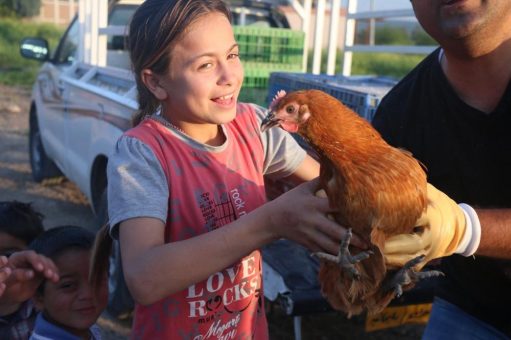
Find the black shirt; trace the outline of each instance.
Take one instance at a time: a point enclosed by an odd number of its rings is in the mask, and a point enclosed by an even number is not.
[[[461,100],[450,85],[441,68],[439,61],[439,48],[427,57],[392,89],[382,101],[373,120],[373,125],[391,145],[402,147],[410,151],[427,167],[428,181],[458,202],[468,203],[474,207],[499,208],[511,208],[511,82],[497,107],[491,114],[484,113],[468,105]],[[491,324],[511,336],[511,261],[486,258],[482,256],[468,257],[454,255],[442,260],[442,270],[446,275],[440,282],[436,295],[455,304],[474,316]]]

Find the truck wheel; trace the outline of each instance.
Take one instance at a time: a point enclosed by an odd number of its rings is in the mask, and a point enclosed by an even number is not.
[[[62,176],[61,172],[55,164],[47,155],[43,146],[37,120],[34,113],[32,111],[30,119],[29,144],[29,155],[32,172],[32,176],[35,182],[40,182],[45,179]]]
[[[109,295],[107,308],[107,312],[113,317],[121,319],[128,317],[132,312],[134,308],[134,301],[126,285],[123,272],[122,265],[119,241],[117,240],[113,240],[112,254],[110,258],[109,275],[109,280],[108,284],[109,290]]]

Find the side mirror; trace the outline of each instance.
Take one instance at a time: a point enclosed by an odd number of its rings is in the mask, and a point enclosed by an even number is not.
[[[33,59],[41,61],[47,61],[49,58],[49,49],[47,40],[41,38],[37,38],[29,37],[30,38],[25,38],[21,40],[20,45],[20,54],[25,58],[29,59]]]

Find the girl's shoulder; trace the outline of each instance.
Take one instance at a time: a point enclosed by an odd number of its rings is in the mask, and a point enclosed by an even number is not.
[[[123,136],[134,137],[138,139],[142,139],[143,140],[149,138],[154,138],[157,134],[154,133],[158,131],[163,127],[153,119],[145,118],[136,126],[124,132]]]
[[[237,110],[237,118],[244,118],[249,120],[253,123],[259,126],[267,113],[267,109],[261,106],[254,103],[238,103]]]

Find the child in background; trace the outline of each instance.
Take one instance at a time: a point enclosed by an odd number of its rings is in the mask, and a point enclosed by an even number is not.
[[[227,6],[221,0],[146,0],[137,10],[131,21],[128,39],[131,59],[138,90],[140,111],[133,121],[136,126],[121,137],[108,164],[108,200],[111,235],[120,239],[123,268],[127,284],[136,302],[132,337],[144,339],[268,339],[268,333],[263,301],[261,246],[283,237],[296,241],[314,251],[321,250],[336,254],[344,229],[326,217],[331,210],[326,198],[314,197],[318,186],[319,165],[300,148],[293,138],[281,129],[273,129],[261,134],[260,125],[266,110],[255,105],[236,103],[244,76]],[[298,183],[309,181],[266,203],[263,174],[276,179],[287,177]],[[355,236],[351,244],[361,244]]]
[[[9,256],[12,252],[23,250],[27,248],[29,243],[45,230],[42,223],[43,215],[35,210],[30,203],[26,203],[15,201],[0,201],[0,255]]]
[[[59,271],[60,278],[58,282],[45,281],[38,288],[34,298],[37,309],[41,311],[37,317],[34,330],[30,339],[39,340],[53,339],[57,340],[76,339],[100,339],[100,329],[95,323],[106,306],[108,294],[106,280],[106,272],[101,278],[101,283],[95,292],[91,286],[89,280],[89,271],[91,250],[93,246],[95,234],[83,228],[75,226],[63,226],[47,230],[30,244],[30,248],[40,254],[44,255],[53,260]]]
[[[0,201],[0,253],[2,260],[1,276],[3,281],[0,285],[1,292],[0,297],[0,339],[27,339],[32,331],[37,313],[31,299],[33,295],[43,278],[54,281],[58,281],[57,269],[51,260],[32,251],[25,250],[30,242],[44,231],[42,222],[43,216],[29,204],[16,201]]]

